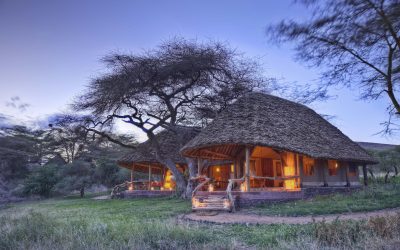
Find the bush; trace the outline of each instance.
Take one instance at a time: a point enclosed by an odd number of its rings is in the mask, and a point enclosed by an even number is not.
[[[45,197],[49,197],[53,190],[56,184],[60,179],[59,171],[59,167],[55,165],[46,165],[39,167],[32,171],[26,180],[23,190],[23,193],[27,195],[36,194]]]

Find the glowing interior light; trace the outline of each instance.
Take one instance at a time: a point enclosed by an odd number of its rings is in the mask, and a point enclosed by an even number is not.
[[[208,191],[211,192],[215,191],[214,190],[214,185],[210,184],[208,187]]]
[[[295,189],[296,187],[296,183],[294,179],[289,179],[291,180],[286,180],[284,181],[285,185],[285,188],[288,189]]]
[[[132,191],[133,189],[133,185],[129,185],[128,188],[129,191]]]
[[[230,167],[231,173],[234,173],[234,165],[232,163]]]
[[[164,191],[164,187],[160,187],[160,191]]]
[[[216,169],[216,172],[220,172],[220,168],[218,166]]]
[[[151,190],[154,190],[154,187],[151,187]]]

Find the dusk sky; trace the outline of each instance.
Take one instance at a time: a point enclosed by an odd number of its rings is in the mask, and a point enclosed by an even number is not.
[[[202,41],[215,40],[228,43],[247,56],[261,61],[266,76],[273,77],[285,82],[296,82],[300,84],[310,84],[318,78],[318,69],[308,69],[304,64],[294,61],[294,52],[289,45],[277,47],[268,43],[265,33],[266,26],[286,18],[291,18],[300,20],[310,15],[307,10],[292,4],[292,0],[266,1],[235,1],[231,0],[221,1],[132,1],[101,1],[97,0],[87,1],[80,0],[58,1],[52,0],[44,1],[0,0],[0,113],[17,122],[27,122],[39,119],[43,119],[52,114],[66,111],[68,103],[83,90],[92,77],[98,76],[104,68],[99,59],[108,53],[114,51],[134,53],[153,48],[163,41],[177,36]],[[399,136],[390,138],[374,135],[382,129],[380,123],[386,121],[386,99],[370,102],[358,100],[359,92],[355,89],[332,89],[331,95],[337,95],[337,98],[321,103],[314,103],[310,106],[318,112],[335,116],[331,122],[340,129],[353,140],[400,144]]]

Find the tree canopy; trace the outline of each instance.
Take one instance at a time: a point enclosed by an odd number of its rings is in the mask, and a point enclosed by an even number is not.
[[[385,96],[390,104],[387,109],[390,117],[399,118],[400,106],[398,97],[400,77],[400,0],[326,0],[322,1],[310,0],[297,1],[307,7],[313,14],[309,20],[303,21],[285,20],[275,25],[267,27],[267,34],[271,41],[278,43],[295,42],[296,59],[305,62],[310,66],[322,69],[321,80],[319,92],[327,92],[329,86],[335,85],[359,87],[362,99],[375,99]],[[390,133],[400,128],[390,119],[384,123],[385,127],[384,132]]]
[[[155,150],[158,160],[169,168],[174,174],[179,192],[183,192],[185,188],[185,180],[172,161],[160,153],[160,146],[154,134],[161,129],[167,129],[175,132],[176,125],[204,125],[218,113],[238,97],[252,91],[266,91],[269,82],[260,73],[257,63],[253,61],[246,59],[234,50],[223,44],[215,42],[203,43],[181,39],[173,39],[163,43],[156,48],[142,53],[130,54],[112,54],[104,57],[103,61],[109,69],[108,73],[95,78],[90,82],[84,93],[77,98],[73,106],[78,111],[92,114],[87,116],[85,125],[88,130],[107,137],[115,142],[120,143],[120,141],[109,137],[103,129],[112,127],[119,120],[140,129],[148,138]]]

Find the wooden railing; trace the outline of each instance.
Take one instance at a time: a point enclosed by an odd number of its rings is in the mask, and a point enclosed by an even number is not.
[[[259,176],[250,176],[250,178],[259,179],[274,180],[287,180],[299,178],[301,176],[293,176],[279,177],[275,177]]]
[[[111,193],[111,199],[115,198],[116,197],[121,193],[122,189],[125,189],[129,187],[129,185],[133,185],[133,183],[127,181],[123,183],[115,186],[112,190]]]
[[[235,210],[235,201],[233,197],[232,196],[232,190],[235,183],[239,183],[240,184],[244,182],[245,180],[245,178],[243,177],[239,179],[229,179],[228,181],[228,185],[226,191],[228,199],[230,203],[231,208],[232,210],[230,211],[234,212]]]
[[[194,182],[202,179],[204,179],[204,181],[200,182],[192,192],[192,197],[194,197],[197,191],[200,189],[209,182],[210,182],[211,178],[206,177],[208,176],[203,175],[199,176],[198,176],[190,179]]]
[[[111,194],[111,198],[119,197],[117,196],[120,195],[121,192],[127,190],[131,185],[133,190],[150,190],[149,187],[149,181],[135,181],[129,182],[131,181],[126,181],[122,183],[117,185],[112,189]],[[136,184],[142,184],[143,188],[144,187],[146,188],[139,189],[135,189],[134,186]]]

